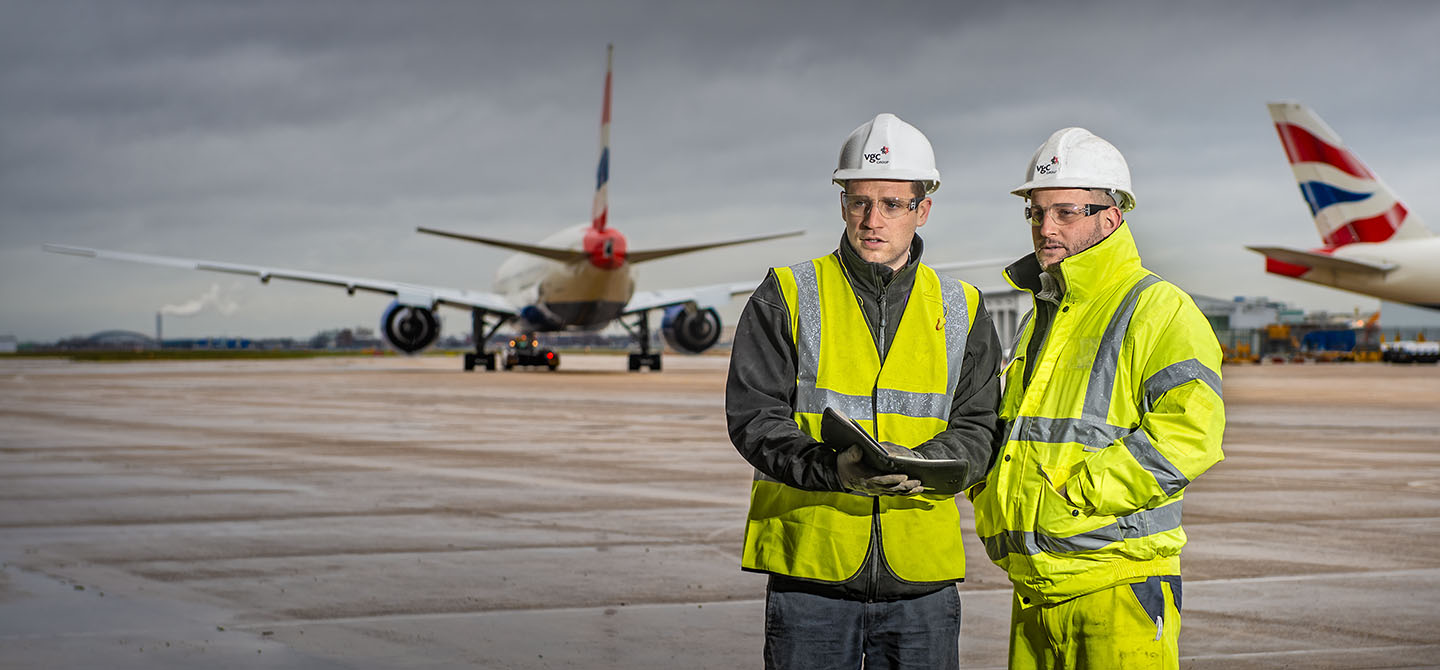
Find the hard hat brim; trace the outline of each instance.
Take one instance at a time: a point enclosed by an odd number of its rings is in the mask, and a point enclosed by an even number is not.
[[[843,187],[845,182],[851,180],[917,181],[924,182],[927,194],[934,193],[940,185],[938,170],[923,171],[909,170],[889,170],[883,174],[876,174],[876,170],[846,169],[838,169],[834,171],[832,181]]]
[[[1101,189],[1112,190],[1121,196],[1117,205],[1124,211],[1130,211],[1134,209],[1136,204],[1135,198],[1129,191],[1106,186],[1096,186],[1081,179],[1054,179],[1037,186],[1032,179],[1011,192],[1011,194],[1030,200],[1032,190],[1040,189],[1062,189],[1066,188],[1083,189]]]

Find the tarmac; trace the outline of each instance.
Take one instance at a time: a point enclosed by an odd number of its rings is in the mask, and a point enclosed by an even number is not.
[[[565,355],[561,371],[461,372],[457,357],[366,357],[265,361],[86,363],[0,357],[0,668],[760,668],[765,577],[738,570],[751,470],[729,443],[722,416],[726,357],[666,355],[664,372],[626,373],[623,357]],[[1440,662],[1440,372],[1433,365],[1269,365],[1225,367],[1226,460],[1188,486],[1186,494],[1182,668],[1436,668]],[[1010,596],[1006,577],[986,559],[963,501],[969,573],[963,586],[962,661],[965,668],[1004,668]]]

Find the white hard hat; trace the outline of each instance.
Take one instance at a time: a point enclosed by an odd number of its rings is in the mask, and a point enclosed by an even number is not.
[[[935,192],[940,186],[939,173],[935,166],[934,154],[930,143],[919,130],[892,114],[883,113],[852,131],[842,147],[837,168],[833,174],[833,181],[843,187],[846,180],[860,179],[922,181],[927,194]]]
[[[1055,188],[1100,188],[1115,191],[1117,204],[1124,212],[1133,209],[1136,203],[1131,187],[1131,179],[1127,163],[1119,151],[1107,141],[1082,128],[1072,127],[1056,131],[1036,151],[1026,169],[1025,182],[1011,193],[1028,199],[1032,189]]]

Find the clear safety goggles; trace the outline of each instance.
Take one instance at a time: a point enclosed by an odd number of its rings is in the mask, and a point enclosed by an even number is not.
[[[919,203],[923,202],[923,196],[910,199],[894,198],[879,198],[878,203],[878,210],[881,217],[888,220],[897,219],[906,214],[917,209]],[[877,201],[868,197],[845,193],[841,193],[842,212],[847,219],[856,221],[865,219],[876,205]]]
[[[1115,206],[1100,204],[1080,204],[1061,203],[1051,205],[1047,207],[1029,206],[1024,207],[1026,219],[1034,226],[1039,226],[1043,224],[1047,212],[1059,225],[1067,225],[1086,217],[1092,216]]]

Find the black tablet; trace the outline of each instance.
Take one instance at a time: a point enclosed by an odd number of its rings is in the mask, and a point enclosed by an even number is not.
[[[822,417],[821,436],[823,442],[837,451],[842,451],[853,445],[860,447],[866,464],[884,473],[903,473],[911,478],[921,481],[927,492],[951,495],[960,492],[968,469],[967,461],[952,459],[927,459],[917,455],[913,457],[892,455],[857,423],[838,409],[827,407]]]

